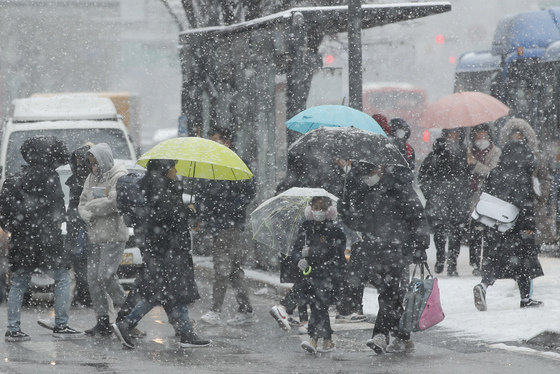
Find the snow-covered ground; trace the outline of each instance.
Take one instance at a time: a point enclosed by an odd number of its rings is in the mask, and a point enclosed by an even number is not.
[[[540,257],[545,276],[535,279],[533,297],[544,302],[544,307],[535,309],[523,309],[519,307],[520,298],[516,283],[512,280],[499,280],[488,289],[487,297],[488,311],[480,312],[474,307],[472,288],[480,282],[480,277],[474,277],[468,259],[468,247],[462,246],[458,266],[459,277],[448,278],[445,271],[438,275],[441,299],[442,305],[446,318],[438,326],[467,339],[479,340],[492,344],[507,342],[521,342],[531,338],[544,331],[553,331],[560,332],[560,258]],[[281,287],[290,287],[286,284],[280,284],[278,274],[254,270],[245,270],[246,277]],[[376,289],[367,287],[364,294],[364,313],[369,314],[377,314],[378,306]],[[211,257],[195,257],[195,264],[212,269]],[[435,249],[432,245],[428,251],[428,262],[432,271],[435,260]]]
[[[472,269],[468,263],[468,247],[463,246],[460,253],[458,270],[460,277],[452,278],[447,277],[446,272],[438,275],[442,307],[446,316],[439,326],[455,332],[460,336],[493,343],[527,340],[546,330],[550,330],[560,332],[560,258],[540,257],[545,276],[535,279],[533,297],[544,302],[544,307],[535,309],[521,309],[519,305],[520,299],[518,288],[513,280],[498,280],[494,286],[489,287],[487,294],[488,311],[480,313],[474,306],[472,289],[480,281],[480,277],[471,276]],[[367,289],[364,296],[364,305],[365,313],[375,314],[378,308],[376,291],[372,289]],[[432,272],[435,261],[435,249],[432,245],[428,252],[428,260]]]

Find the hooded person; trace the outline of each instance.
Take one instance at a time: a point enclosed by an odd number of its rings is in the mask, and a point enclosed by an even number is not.
[[[411,170],[415,170],[415,152],[411,145],[407,141],[410,137],[411,132],[409,124],[404,120],[400,118],[394,118],[389,121],[390,132],[393,142],[408,163]]]
[[[467,160],[470,170],[470,186],[473,194],[469,211],[473,212],[479,200],[482,188],[490,171],[496,167],[501,154],[501,149],[494,143],[491,130],[488,124],[482,124],[472,128],[469,134],[469,150],[467,154]],[[473,268],[473,275],[480,276],[480,266],[485,226],[476,223],[475,221],[471,220],[469,228],[469,256],[470,264]]]
[[[464,133],[462,129],[444,129],[440,138],[436,139],[433,145],[433,150],[424,160],[419,170],[418,181],[421,189],[426,199],[426,215],[433,231],[437,257],[435,267],[435,273],[442,273],[446,259],[446,243],[448,240],[447,267],[447,275],[452,276],[457,276],[457,258],[460,251],[461,239],[469,219],[472,192],[470,188],[469,179],[470,172],[467,162],[467,150],[464,140]]]
[[[352,170],[347,196],[339,204],[342,220],[348,227],[362,234],[362,241],[353,246],[348,269],[348,282],[356,288],[369,282],[379,290],[379,310],[371,338],[366,344],[378,354],[386,351],[401,352],[412,349],[414,344],[410,339],[410,334],[398,329],[399,321],[403,311],[402,301],[404,294],[401,281],[406,268],[411,262],[422,263],[426,258],[425,250],[429,247],[429,235],[422,205],[412,186],[412,172],[406,167],[360,163]],[[388,345],[390,332],[396,338]]]
[[[136,325],[154,306],[162,305],[180,340],[180,347],[193,347],[208,346],[210,342],[197,336],[190,321],[187,305],[200,298],[194,276],[194,268],[190,250],[190,233],[188,227],[189,218],[193,213],[182,201],[182,187],[176,180],[176,160],[154,159],[147,163],[147,172],[140,183],[149,209],[146,227],[146,246],[144,258],[146,265],[138,290],[140,299],[128,314],[112,327],[125,347],[134,348],[131,333]]]
[[[86,224],[80,216],[78,210],[79,200],[82,192],[84,183],[90,172],[90,168],[87,154],[93,144],[87,144],[73,151],[70,156],[70,167],[72,174],[65,182],[69,189],[69,202],[67,212],[67,222],[66,226],[67,232],[64,245],[71,254],[76,282],[75,292],[73,303],[90,306],[91,302],[87,281],[87,229]]]
[[[91,148],[87,154],[91,168],[91,172],[85,181],[78,207],[78,211],[81,217],[86,224],[89,242],[89,249],[87,269],[87,277],[92,305],[97,317],[97,324],[91,329],[85,331],[87,335],[111,335],[112,329],[109,320],[109,311],[108,296],[118,308],[124,303],[126,296],[116,274],[129,236],[127,227],[117,209],[116,198],[116,185],[119,178],[127,174],[127,170],[123,165],[115,164],[111,149],[107,143],[99,143]]]
[[[555,236],[553,228],[555,220],[554,216],[554,212],[549,209],[548,201],[551,190],[551,185],[550,168],[543,154],[539,149],[539,143],[536,133],[528,122],[520,118],[513,118],[507,120],[500,132],[500,141],[504,144],[511,136],[515,131],[522,135],[531,151],[535,155],[536,165],[533,176],[536,192],[534,209],[535,213],[536,233],[535,240],[537,244],[551,243],[555,241]]]
[[[64,197],[59,176],[55,169],[68,161],[68,153],[66,147],[59,139],[49,136],[36,136],[25,140],[20,149],[22,156],[27,163],[19,173],[6,179],[0,193],[0,221],[3,230],[11,233],[8,250],[9,265],[12,273],[11,286],[8,297],[8,326],[5,336],[6,342],[28,341],[31,337],[20,330],[20,319],[23,296],[27,289],[34,269],[40,268],[51,273],[54,280],[54,295],[55,325],[53,331],[54,337],[66,337],[77,336],[83,334],[67,326],[70,295],[70,257],[63,245],[61,225],[66,219]]]
[[[542,302],[532,299],[532,279],[543,275],[543,271],[538,258],[539,246],[535,243],[536,227],[535,213],[536,199],[539,191],[535,184],[534,176],[538,167],[538,161],[534,147],[536,138],[533,131],[526,127],[517,119],[513,119],[513,125],[510,121],[502,128],[501,139],[504,144],[498,165],[490,172],[483,190],[491,195],[515,205],[520,210],[513,228],[503,233],[496,230],[487,230],[486,240],[488,244],[485,248],[482,264],[482,281],[473,288],[475,306],[481,311],[487,310],[486,297],[487,288],[494,283],[496,279],[515,279],[518,285],[521,299],[520,308],[536,307],[543,306]]]

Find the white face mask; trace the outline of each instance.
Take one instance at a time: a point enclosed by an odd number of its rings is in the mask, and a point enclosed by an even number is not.
[[[490,141],[486,139],[479,139],[474,142],[475,146],[480,150],[482,150],[487,149],[490,145]]]
[[[321,222],[325,220],[326,218],[327,212],[321,210],[317,211],[313,210],[312,212],[313,218],[314,221]]]
[[[342,168],[344,172],[345,173],[347,174],[351,169],[352,168],[351,165],[347,164],[349,165],[346,165],[346,166]]]
[[[367,176],[363,178],[364,183],[370,187],[374,186],[375,185],[379,182],[381,178],[378,174],[374,174],[374,175]]]
[[[406,131],[402,129],[397,129],[395,133],[395,137],[401,139],[405,138],[406,134]]]

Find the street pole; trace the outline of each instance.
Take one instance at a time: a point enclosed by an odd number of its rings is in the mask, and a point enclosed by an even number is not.
[[[349,106],[360,111],[362,110],[362,54],[361,31],[362,9],[361,4],[361,0],[348,0],[348,55],[349,77]]]

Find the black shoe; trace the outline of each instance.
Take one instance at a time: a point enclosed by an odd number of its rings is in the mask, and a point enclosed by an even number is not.
[[[76,330],[68,326],[60,327],[55,326],[53,330],[53,336],[57,338],[73,338],[80,337],[84,335],[84,333]]]
[[[523,300],[520,301],[520,308],[536,308],[544,306],[544,304],[543,302],[531,299],[529,299],[525,301]]]
[[[190,331],[182,335],[180,341],[179,346],[185,348],[190,348],[205,347],[210,345],[212,341],[204,339],[203,339],[198,336],[193,330]]]
[[[31,339],[29,335],[25,333],[24,333],[20,330],[16,331],[6,331],[5,336],[5,341],[8,342],[21,342],[28,341]]]
[[[448,276],[451,277],[458,277],[459,275],[457,271],[458,270],[448,270],[447,273]]]
[[[97,323],[94,327],[90,329],[85,331],[85,334],[91,336],[109,336],[111,335],[113,331],[108,316],[102,316],[98,317]]]
[[[134,343],[132,342],[132,338],[130,335],[130,326],[128,322],[126,321],[122,321],[111,325],[113,326],[111,327],[119,339],[122,343],[124,347],[131,349],[134,349],[135,347]]]
[[[442,272],[444,268],[444,263],[442,262],[436,262],[436,263],[434,267],[434,272],[438,274]]]

